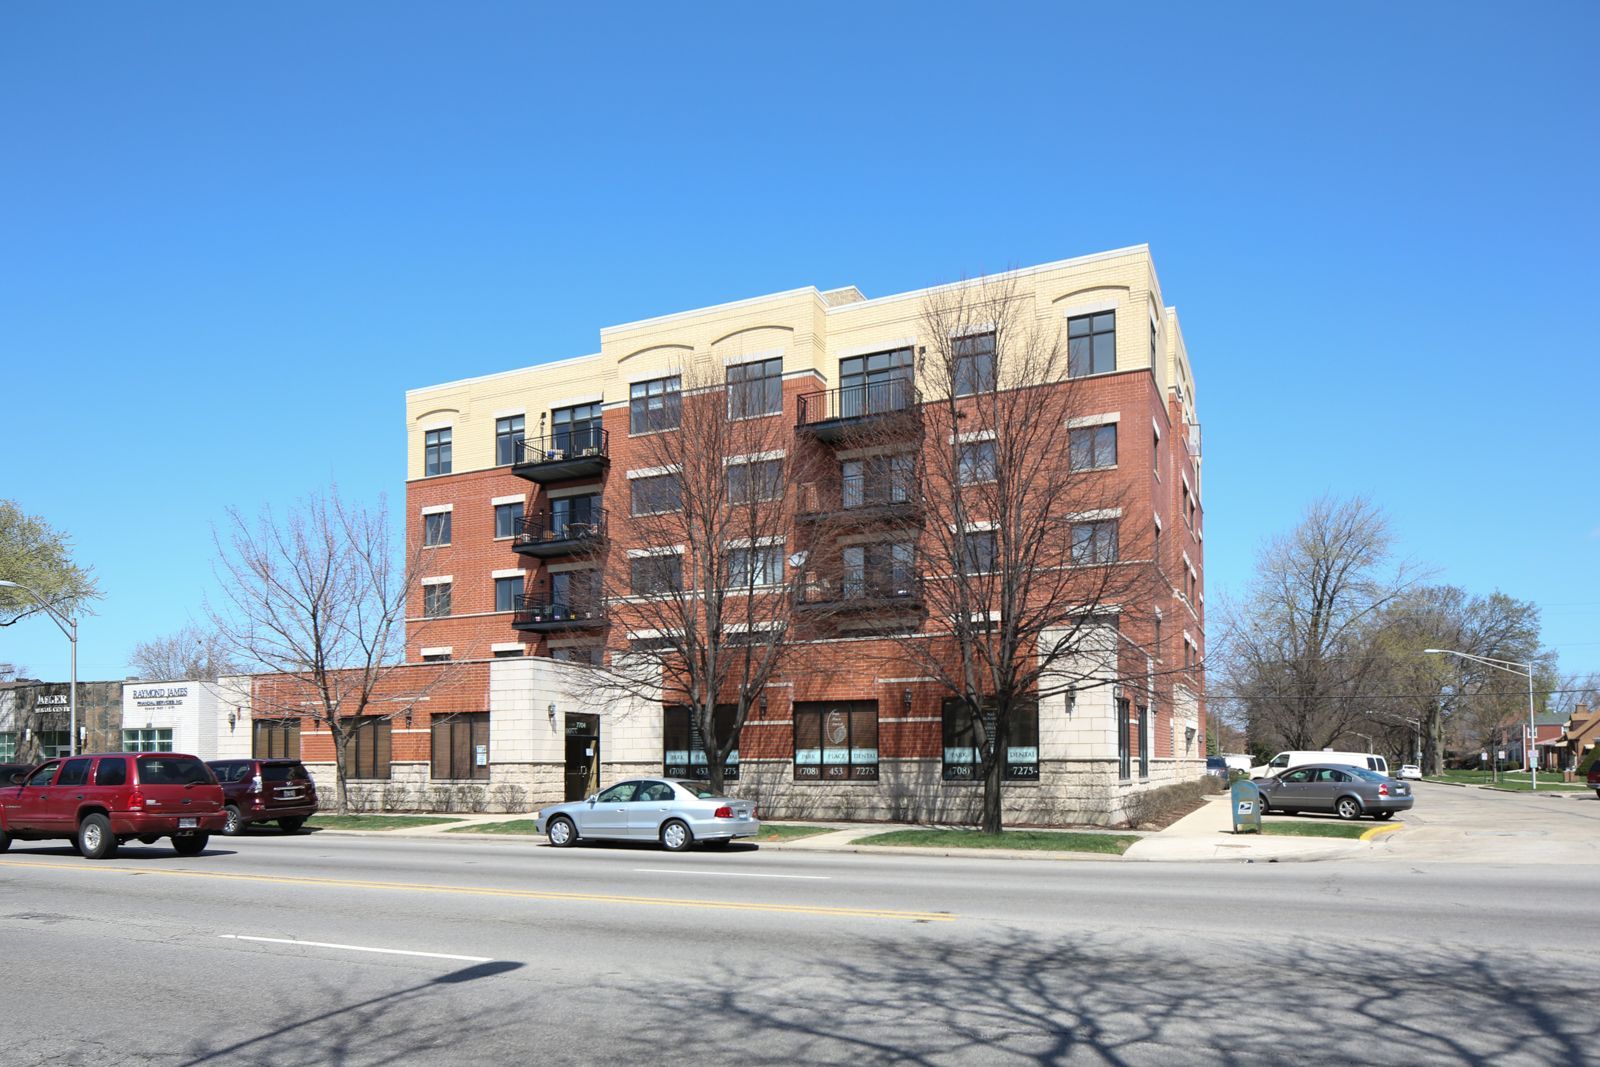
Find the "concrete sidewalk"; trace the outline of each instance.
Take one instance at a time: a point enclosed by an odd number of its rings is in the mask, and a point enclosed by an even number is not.
[[[1122,855],[1024,849],[884,846],[858,843],[861,839],[890,831],[945,828],[895,823],[872,824],[806,821],[805,825],[826,826],[830,832],[792,840],[759,842],[759,848],[770,850],[1007,859],[1090,861],[1182,862],[1211,861],[1296,862],[1356,857],[1383,847],[1389,831],[1402,828],[1400,822],[1371,828],[1384,831],[1369,841],[1335,838],[1295,837],[1232,833],[1230,800],[1226,794],[1209,797],[1199,809],[1160,832],[1074,828],[1076,832],[1132,835],[1140,838]],[[392,830],[318,830],[328,834],[377,834],[400,837],[448,837],[463,827],[532,819],[531,813],[514,814],[451,814],[451,823]],[[531,834],[464,834],[473,840],[544,841],[542,837]],[[1271,816],[1278,823],[1293,821],[1292,817]]]

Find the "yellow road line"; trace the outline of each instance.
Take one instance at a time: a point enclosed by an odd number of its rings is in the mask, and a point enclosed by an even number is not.
[[[1405,828],[1404,824],[1395,824],[1379,826],[1369,829],[1360,835],[1359,840],[1364,841],[1369,841],[1381,835],[1402,830]]]
[[[83,873],[116,873],[240,881],[325,888],[344,888],[455,894],[544,901],[604,903],[844,917],[922,921],[953,921],[956,917],[950,913],[905,911],[886,909],[829,907],[628,896],[613,894],[590,894],[359,880],[198,871],[158,867],[144,868],[98,864],[63,864],[32,861],[0,860],[0,869],[27,868],[71,871]]]

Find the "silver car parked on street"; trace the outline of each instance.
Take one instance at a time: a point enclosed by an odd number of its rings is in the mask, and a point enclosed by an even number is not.
[[[1260,790],[1260,807],[1263,814],[1272,811],[1284,814],[1293,814],[1299,811],[1328,811],[1348,821],[1368,815],[1380,820],[1388,820],[1396,812],[1410,809],[1414,802],[1410,787],[1404,783],[1369,769],[1337,764],[1305,764],[1256,782]]]
[[[621,782],[583,800],[545,807],[536,813],[536,832],[547,835],[552,847],[568,847],[580,840],[658,841],[668,851],[683,851],[698,841],[710,847],[724,847],[736,838],[756,836],[760,828],[752,802],[718,795],[702,782],[637,779]]]

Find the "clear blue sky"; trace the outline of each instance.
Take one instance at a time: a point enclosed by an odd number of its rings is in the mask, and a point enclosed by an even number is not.
[[[1600,497],[1592,480],[1595,343],[1600,7],[1592,3],[1256,5],[845,5],[818,12],[750,6],[385,3],[6,5],[0,16],[0,391],[10,423],[0,494],[70,531],[108,596],[82,628],[82,677],[121,677],[131,645],[195,617],[212,580],[210,530],[225,506],[284,505],[335,480],[349,496],[404,500],[403,390],[597,350],[600,326],[793,287],[855,284],[872,296],[1147,241],[1190,344],[1205,435],[1208,599],[1242,584],[1257,545],[1320,493],[1368,493],[1391,512],[1405,552],[1439,566],[1441,580],[1538,601],[1564,669],[1600,669]],[[0,658],[64,679],[66,644],[45,620],[0,631]]]

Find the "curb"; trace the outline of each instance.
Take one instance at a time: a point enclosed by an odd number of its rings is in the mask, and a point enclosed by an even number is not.
[[[1383,835],[1400,831],[1406,828],[1403,824],[1390,825],[1374,827],[1361,834],[1357,840],[1361,842],[1369,842]]]

